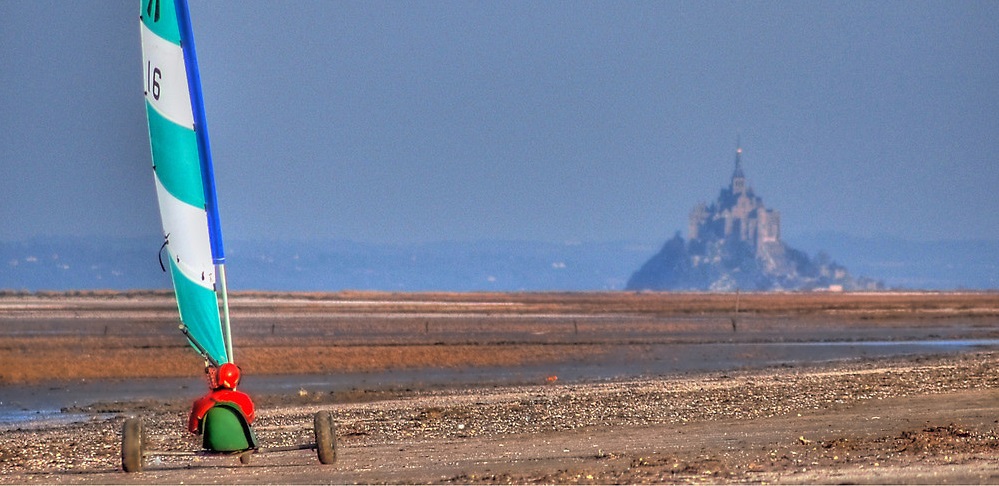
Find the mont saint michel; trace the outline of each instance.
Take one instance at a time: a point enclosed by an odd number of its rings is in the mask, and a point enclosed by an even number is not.
[[[626,288],[630,290],[770,291],[777,290],[854,290],[879,288],[881,284],[867,279],[855,279],[841,266],[822,253],[813,258],[786,245],[781,239],[781,221],[779,211],[765,206],[763,201],[748,183],[742,165],[742,147],[736,149],[734,170],[728,188],[722,188],[716,201],[710,204],[700,203],[693,208],[689,217],[688,240],[684,240],[679,231],[662,249],[630,277]]]

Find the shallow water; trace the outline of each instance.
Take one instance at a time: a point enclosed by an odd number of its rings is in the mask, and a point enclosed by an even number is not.
[[[432,369],[326,375],[247,376],[241,388],[252,395],[269,395],[293,393],[302,390],[309,392],[333,392],[357,389],[414,389],[444,386],[470,386],[543,383],[555,376],[561,382],[596,381],[620,378],[762,368],[774,366],[798,366],[835,361],[920,355],[935,355],[999,349],[999,339],[939,339],[898,341],[770,342],[693,343],[654,344],[579,361],[543,365],[462,369]],[[41,427],[91,419],[92,415],[68,412],[62,410],[104,402],[147,400],[174,401],[179,398],[195,399],[206,391],[201,376],[186,378],[143,380],[93,380],[0,387],[0,430]]]

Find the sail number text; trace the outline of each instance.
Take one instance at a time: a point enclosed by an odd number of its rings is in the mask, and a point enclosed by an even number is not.
[[[162,77],[162,73],[159,67],[152,66],[151,61],[147,61],[146,72],[146,94],[151,94],[155,100],[159,100],[160,94],[160,80]]]

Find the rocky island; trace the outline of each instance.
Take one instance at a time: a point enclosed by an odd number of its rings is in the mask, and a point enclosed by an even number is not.
[[[700,202],[691,212],[689,222],[689,239],[685,241],[679,232],[655,255],[630,277],[626,290],[730,291],[831,290],[877,290],[883,285],[871,279],[852,277],[845,268],[821,252],[813,259],[803,252],[790,247],[781,240],[781,224],[779,211],[765,207],[763,201],[748,184],[741,165],[742,147],[736,150],[735,167],[729,186],[722,189],[716,201],[709,205]]]

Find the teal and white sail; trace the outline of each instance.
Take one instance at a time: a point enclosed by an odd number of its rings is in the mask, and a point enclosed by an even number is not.
[[[212,163],[187,0],[140,0],[140,18],[145,88],[145,101],[156,189],[170,270],[182,323],[181,328],[197,350],[216,366],[232,360],[224,266],[225,260],[219,221]],[[221,317],[219,299],[223,301]]]

